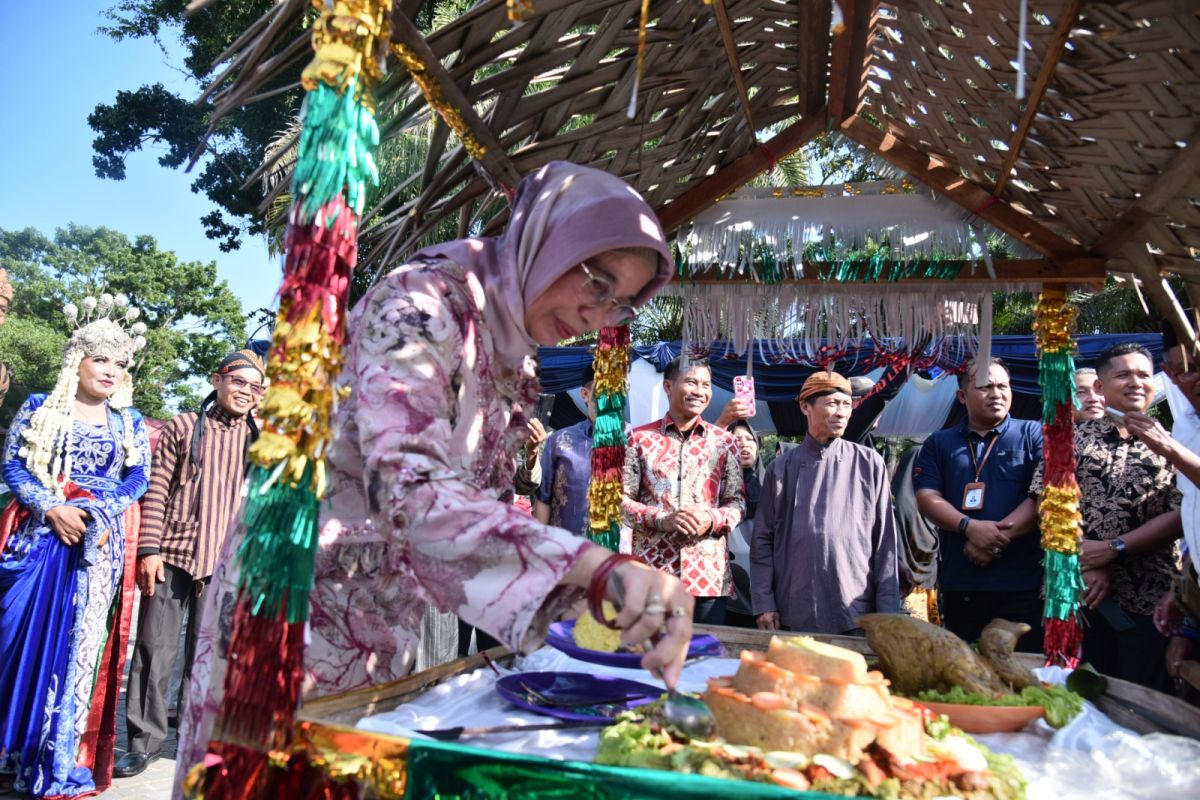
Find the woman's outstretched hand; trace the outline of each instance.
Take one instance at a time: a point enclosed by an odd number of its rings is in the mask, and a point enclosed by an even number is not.
[[[60,540],[67,546],[72,546],[79,543],[83,538],[89,516],[86,511],[76,507],[67,505],[59,505],[46,512],[46,520]]]
[[[592,545],[586,547],[561,583],[585,588],[597,603],[604,597],[620,609],[614,624],[622,630],[621,640],[626,646],[645,645],[646,651],[641,663],[643,668],[660,675],[669,687],[674,688],[681,674],[692,635],[692,620],[694,601],[678,579],[653,569],[637,560],[618,556],[603,547]],[[604,582],[603,587],[596,583],[597,576]]]
[[[681,674],[692,636],[693,598],[678,579],[636,561],[629,561],[618,566],[609,578],[608,599],[617,600],[612,590],[613,581],[620,580],[625,600],[615,621],[622,631],[621,641],[627,646],[645,644],[647,651],[642,660],[642,667],[652,672],[660,672],[665,683],[673,689]]]

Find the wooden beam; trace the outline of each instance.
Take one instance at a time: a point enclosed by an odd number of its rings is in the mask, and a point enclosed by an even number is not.
[[[840,33],[835,33],[833,37],[827,107],[831,126],[836,126],[849,116],[857,113],[858,100],[868,67],[868,40],[874,26],[878,11],[878,2],[871,0],[834,0],[842,9],[844,26]]]
[[[841,132],[864,147],[967,210],[1047,257],[1057,259],[1082,257],[1085,253],[1082,248],[1066,240],[1028,216],[1019,212],[1004,201],[994,197],[986,190],[965,179],[960,173],[937,158],[914,148],[893,134],[880,130],[859,116],[851,116],[841,125]]]
[[[803,262],[803,274],[808,277],[780,281],[784,285],[859,285],[866,286],[918,284],[982,284],[1025,283],[1060,284],[1103,283],[1110,266],[1109,260],[1102,258],[1081,257],[1060,260],[1044,259],[993,259],[997,278],[991,278],[980,260],[942,261],[943,265],[956,264],[959,270],[957,277],[943,280],[920,277],[899,278],[893,282],[888,276],[897,262],[888,262],[879,280],[870,281],[827,281],[815,276],[832,268],[830,262]],[[739,276],[725,276],[716,269],[697,273],[684,279],[687,284],[721,285],[747,285],[746,278]]]
[[[800,120],[782,131],[766,143],[755,148],[703,180],[693,188],[686,191],[666,205],[656,210],[666,232],[670,233],[713,204],[716,200],[741,186],[759,174],[771,168],[772,163],[789,155],[812,140],[824,130],[826,114],[819,113]]]
[[[1089,249],[1097,254],[1115,256],[1124,245],[1130,242],[1142,227],[1160,214],[1167,204],[1179,198],[1192,184],[1200,165],[1200,125],[1193,129],[1186,146],[1173,155],[1153,187],[1130,205],[1100,236]]]
[[[757,129],[754,123],[748,94],[742,74],[731,22],[726,5],[725,0],[713,0],[712,5],[716,21],[721,34],[722,41],[732,78],[740,99],[743,112],[747,122],[749,130],[752,136]]]
[[[1158,266],[1153,256],[1142,246],[1135,244],[1126,244],[1121,250],[1121,254],[1128,260],[1132,274],[1138,278],[1160,316],[1170,321],[1178,334],[1181,342],[1190,342],[1194,353],[1196,348],[1196,331],[1169,283],[1159,272]]]
[[[441,100],[459,115],[469,131],[484,148],[484,153],[477,161],[491,178],[497,188],[507,187],[513,190],[519,185],[521,177],[500,142],[479,116],[439,59],[434,54],[423,36],[408,16],[392,11],[393,49],[401,45],[413,53],[424,67],[422,79],[435,81]],[[443,119],[451,128],[455,127],[449,119]],[[420,84],[414,74],[414,83]]]
[[[1052,80],[1066,47],[1071,31],[1082,4],[1082,0],[1069,0],[1062,10],[1041,64],[1036,80],[1028,96],[1024,112],[1009,146],[1005,160],[999,174],[998,180],[991,194],[996,197],[1001,196],[1010,178],[1038,109]],[[1025,43],[1018,43],[1023,47]]]
[[[1156,256],[1155,260],[1158,266],[1160,274],[1176,274],[1184,278],[1200,278],[1200,260],[1178,257]]]
[[[799,96],[800,108],[805,116],[816,113],[825,104],[831,35],[830,25],[832,3],[816,3],[815,9],[810,5],[800,16],[798,43]]]

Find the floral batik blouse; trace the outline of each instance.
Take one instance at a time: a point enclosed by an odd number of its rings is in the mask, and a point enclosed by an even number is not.
[[[335,417],[335,442],[329,454],[334,485],[323,517],[311,610],[312,639],[304,661],[320,691],[338,691],[402,677],[410,669],[426,604],[454,613],[519,651],[538,647],[548,626],[579,592],[555,588],[588,543],[567,532],[540,524],[511,504],[516,454],[527,437],[525,408],[533,408],[539,389],[532,352],[516,363],[506,363],[494,349],[483,312],[484,294],[478,279],[455,264],[434,261],[403,268],[388,275],[357,305],[348,322],[352,340],[341,382],[351,390]]]

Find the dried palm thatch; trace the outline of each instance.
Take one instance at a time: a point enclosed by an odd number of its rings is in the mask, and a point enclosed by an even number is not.
[[[1016,96],[1021,0],[839,0],[844,25],[833,31],[832,0],[650,0],[642,75],[636,75],[642,0],[538,0],[524,25],[510,24],[504,0],[486,0],[423,38],[412,24],[422,0],[396,0],[393,40],[417,55],[440,94],[439,104],[459,114],[470,138],[487,150],[475,160],[442,120],[437,121],[423,168],[383,192],[362,233],[374,260],[409,253],[440,221],[456,220],[459,231],[477,231],[502,221],[497,198],[525,172],[556,158],[605,168],[637,186],[672,230],[825,130],[837,130],[1048,259],[1090,263],[1097,278],[1108,268],[1135,274],[1162,313],[1181,320],[1180,305],[1162,275],[1170,272],[1199,285],[1200,213],[1196,208],[1200,95],[1200,0],[1030,1],[1027,11],[1024,99]],[[309,52],[303,21],[309,0],[283,0],[231,48],[208,95],[219,115],[249,101],[268,79],[299,71]],[[431,109],[405,69],[392,61],[378,93],[385,140],[429,119]],[[636,82],[636,113],[627,116]]]

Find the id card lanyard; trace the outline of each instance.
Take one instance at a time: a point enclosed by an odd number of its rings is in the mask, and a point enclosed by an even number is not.
[[[996,433],[986,448],[981,460],[977,460],[975,449],[968,434],[967,438],[968,450],[975,473],[975,480],[965,485],[962,507],[962,511],[981,511],[983,507],[986,487],[981,480],[982,472],[1000,435]]]

